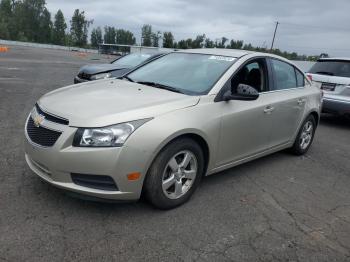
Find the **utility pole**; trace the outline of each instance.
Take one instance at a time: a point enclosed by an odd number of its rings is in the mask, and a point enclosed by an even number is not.
[[[277,31],[279,23],[277,20],[276,25],[273,38],[271,47],[270,51],[274,50],[273,49],[274,44]]]

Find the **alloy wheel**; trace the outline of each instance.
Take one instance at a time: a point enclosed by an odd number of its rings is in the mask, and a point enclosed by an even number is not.
[[[190,150],[186,150],[180,152],[176,154],[170,159],[165,168],[163,172],[162,181],[162,187],[163,191],[167,198],[172,199],[177,199],[181,197],[187,193],[192,186],[196,178],[197,174],[198,166],[198,162],[196,157]]]
[[[314,127],[312,122],[310,121],[308,121],[304,124],[300,138],[300,144],[299,144],[301,149],[304,150],[310,145],[312,140]]]

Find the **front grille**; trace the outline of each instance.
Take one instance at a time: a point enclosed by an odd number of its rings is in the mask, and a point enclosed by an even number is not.
[[[53,146],[62,133],[57,131],[56,131],[45,128],[41,126],[37,127],[34,123],[33,118],[29,117],[26,128],[26,131],[30,140],[36,144],[41,145],[39,146],[49,147]]]
[[[90,80],[91,75],[83,72],[82,72],[78,74],[78,77],[82,79]]]
[[[69,123],[70,122],[66,119],[56,116],[53,115],[45,112],[36,104],[35,106],[37,111],[39,114],[44,116],[46,120],[56,123],[64,125],[68,125]]]
[[[72,172],[71,177],[73,182],[78,185],[95,189],[98,189],[108,191],[118,191],[118,188],[114,181],[110,176],[100,175],[89,175],[73,173]]]

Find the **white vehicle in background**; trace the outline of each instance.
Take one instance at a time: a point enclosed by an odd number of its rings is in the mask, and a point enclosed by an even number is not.
[[[323,90],[324,94],[323,103],[323,107],[322,111],[326,113],[331,113],[337,115],[346,116],[350,116],[350,58],[320,58],[317,62],[309,71],[308,76],[313,82],[318,87]]]

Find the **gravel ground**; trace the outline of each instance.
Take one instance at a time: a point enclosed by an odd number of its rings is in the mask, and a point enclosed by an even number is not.
[[[0,162],[0,261],[191,261],[350,261],[350,121],[330,116],[323,116],[312,147],[306,156],[296,157],[284,152],[275,154],[203,179],[202,184],[189,203],[174,210],[164,212],[156,210],[144,201],[128,204],[112,204],[89,202],[73,198],[45,183],[35,176],[25,164],[23,146],[24,137],[23,132],[25,118],[39,97],[49,91],[71,83],[79,67],[88,63],[101,63],[109,60],[95,55],[82,56],[78,53],[22,47],[11,47],[9,52],[0,54]]]

